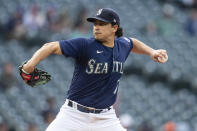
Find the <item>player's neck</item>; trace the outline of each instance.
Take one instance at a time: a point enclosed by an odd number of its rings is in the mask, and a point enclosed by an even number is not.
[[[113,48],[114,46],[114,41],[115,37],[109,37],[108,39],[102,42],[103,45],[108,47]]]

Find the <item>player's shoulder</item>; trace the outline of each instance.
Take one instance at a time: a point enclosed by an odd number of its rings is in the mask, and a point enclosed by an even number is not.
[[[121,45],[129,46],[132,45],[132,42],[131,38],[130,38],[123,36],[115,39],[117,42],[118,43]]]
[[[131,41],[131,39],[127,37],[123,36],[115,39],[117,40],[117,41],[125,43],[130,43]]]

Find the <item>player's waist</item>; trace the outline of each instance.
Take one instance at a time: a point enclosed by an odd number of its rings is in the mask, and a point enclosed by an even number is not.
[[[97,109],[92,107],[88,107],[80,104],[71,100],[67,99],[66,100],[66,105],[67,105],[82,112],[89,113],[93,113],[97,114],[109,111],[111,108],[112,110],[112,106],[104,109]]]

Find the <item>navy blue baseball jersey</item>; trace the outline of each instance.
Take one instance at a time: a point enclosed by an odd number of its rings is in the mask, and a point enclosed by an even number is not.
[[[67,57],[73,57],[75,60],[75,67],[73,76],[72,81],[70,87],[68,91],[67,98],[81,104],[85,106],[92,107],[99,109],[103,109],[109,107],[115,103],[116,98],[119,84],[119,80],[123,73],[123,66],[133,46],[131,39],[124,37],[115,38],[114,43],[114,47],[112,48],[105,46],[94,38],[79,38],[68,40],[60,40],[60,45],[62,53]]]

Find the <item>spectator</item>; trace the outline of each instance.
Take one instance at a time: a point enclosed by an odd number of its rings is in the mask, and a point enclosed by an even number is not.
[[[179,3],[184,7],[188,7],[189,8],[194,7],[192,8],[197,8],[197,0],[179,0]]]
[[[120,115],[120,121],[123,127],[129,131],[132,131],[132,127],[134,123],[134,120],[130,114],[124,114]]]
[[[81,7],[79,10],[76,18],[78,19],[74,21],[76,21],[73,26],[73,30],[74,30],[70,35],[69,37],[71,38],[82,37],[87,37],[91,36],[89,28],[88,28],[86,20],[87,16],[87,11],[85,7]]]
[[[76,16],[77,20],[76,18],[73,28],[74,29],[78,28],[80,25],[84,25],[86,22],[87,15],[87,11],[85,7],[81,7],[78,11],[77,18]]]
[[[46,124],[50,124],[53,120],[55,117],[57,113],[57,109],[56,104],[54,97],[48,97],[46,101],[47,101],[46,109],[42,111],[42,115]]]
[[[67,11],[63,11],[61,14],[60,12],[58,24],[60,25],[59,28],[59,32],[68,34],[69,32],[70,34],[71,27],[72,27],[69,16],[68,17]]]
[[[178,122],[176,125],[176,131],[191,131],[191,129],[188,123],[187,123],[183,121],[182,122]]]
[[[37,126],[35,124],[31,123],[28,125],[28,127],[27,131],[38,131]]]
[[[192,36],[193,36],[197,34],[197,9],[193,9],[191,12],[189,17],[187,21],[186,20],[186,24],[185,28],[188,33]]]
[[[163,131],[176,131],[176,124],[174,122],[170,121],[168,121],[168,122],[164,124],[163,129]]]
[[[2,122],[1,124],[0,122],[0,131],[9,131],[8,127],[6,123]]]
[[[24,38],[25,36],[25,29],[22,22],[23,20],[23,12],[22,14],[23,10],[20,8],[18,8],[11,16],[6,24],[5,29],[6,27],[5,31],[7,32],[7,36],[5,36],[9,39],[13,39],[12,38],[20,40]]]
[[[155,20],[155,21],[150,22],[146,25],[145,30],[146,28],[146,33],[149,34],[159,34],[163,36],[172,36],[177,34],[178,28],[179,30],[178,23],[175,21],[174,16],[174,9],[172,5],[168,4],[164,4],[163,8],[162,12],[163,10],[163,15]]]
[[[0,77],[0,88],[3,90],[8,90],[10,89],[18,86],[18,82],[16,78],[13,73],[13,67],[12,63],[11,63],[8,62],[4,64],[2,73]]]
[[[154,131],[153,127],[146,121],[145,121],[143,122],[142,123],[138,128],[137,131]]]
[[[46,111],[44,115],[44,121],[48,126],[55,118],[56,114],[53,113],[55,112],[47,111]]]
[[[44,12],[41,12],[39,7],[37,6],[39,5],[34,4],[31,9],[30,12],[25,13],[24,17],[24,21],[23,22],[25,26],[28,30],[28,34],[29,32],[31,37],[32,34],[32,37],[36,35],[40,28],[41,29],[46,23],[46,18],[44,14],[42,13]]]
[[[55,7],[51,6],[52,7],[49,7],[46,14],[47,26],[48,29],[53,32],[57,32],[58,29],[59,31],[58,25],[58,21],[59,17],[56,11]]]
[[[168,4],[164,4],[163,8],[162,12],[163,10],[163,16],[159,18],[156,22],[156,25],[158,33],[159,33],[164,36],[171,36],[176,34],[177,32],[178,27],[177,24],[179,24],[175,21],[174,16],[174,9],[172,5]]]
[[[154,22],[150,21],[146,26],[145,29],[146,35],[150,36],[155,35],[157,35],[157,28]],[[144,33],[144,30],[143,31]]]

